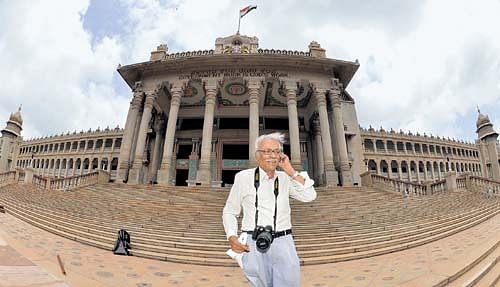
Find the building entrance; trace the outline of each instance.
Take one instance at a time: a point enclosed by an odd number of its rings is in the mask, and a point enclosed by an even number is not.
[[[187,186],[188,174],[188,170],[182,169],[177,169],[176,174],[176,186]]]
[[[222,173],[222,186],[226,187],[231,186],[234,182],[234,177],[237,172],[239,172],[239,170],[223,170]]]

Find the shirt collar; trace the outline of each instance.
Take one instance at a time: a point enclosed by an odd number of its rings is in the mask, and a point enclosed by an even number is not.
[[[274,176],[273,178],[269,178],[266,172],[259,166],[259,178],[267,180],[274,180],[277,176],[277,171],[275,170]]]

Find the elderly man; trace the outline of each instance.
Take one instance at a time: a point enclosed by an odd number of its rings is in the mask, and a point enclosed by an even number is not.
[[[284,140],[284,136],[278,133],[259,136],[256,141],[256,157],[259,167],[243,170],[236,174],[234,182],[223,211],[223,222],[226,234],[232,250],[238,253],[244,252],[242,259],[242,268],[246,277],[252,286],[277,286],[300,286],[300,265],[292,236],[289,197],[305,202],[313,201],[316,197],[316,192],[313,186],[314,181],[310,179],[306,172],[298,172],[292,166],[287,155],[283,154],[282,147]],[[242,232],[249,234],[247,244],[243,244],[238,241],[237,232],[238,228],[237,217],[240,213],[243,206]],[[284,171],[276,171],[278,166]]]

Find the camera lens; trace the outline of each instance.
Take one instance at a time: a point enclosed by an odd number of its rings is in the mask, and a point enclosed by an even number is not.
[[[271,226],[267,226],[265,227],[260,229],[261,232],[256,236],[256,246],[258,251],[262,253],[265,253],[270,248],[271,244],[273,241],[272,227]]]
[[[263,236],[259,236],[256,241],[256,246],[258,251],[262,253],[266,253],[270,246],[270,243],[268,239]]]

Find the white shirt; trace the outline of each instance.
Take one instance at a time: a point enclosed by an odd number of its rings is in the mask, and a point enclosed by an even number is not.
[[[313,186],[314,182],[307,174],[307,172],[301,172],[300,174],[305,180],[304,186],[292,179],[284,172],[276,170],[273,178],[269,178],[265,172],[259,167],[259,172],[260,184],[258,190],[258,225],[263,226],[269,225],[274,227],[274,210],[275,206],[274,183],[277,176],[279,179],[279,193],[277,199],[277,208],[276,231],[283,231],[291,228],[291,211],[289,203],[289,197],[305,202],[313,201],[316,197],[316,192]],[[255,227],[255,199],[256,195],[254,183],[255,173],[255,168],[240,171],[235,175],[235,179],[223,210],[223,223],[227,238],[234,235],[237,236],[238,226],[237,218],[243,206],[242,230],[247,231],[253,231]]]

